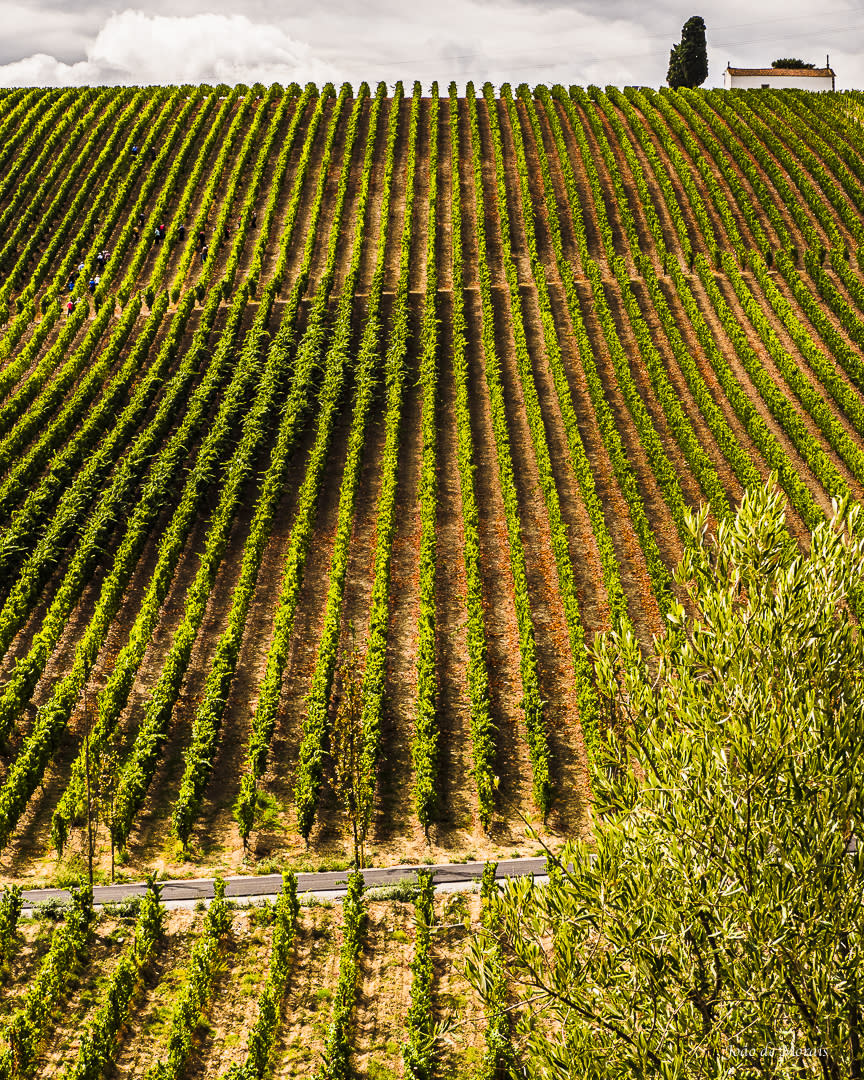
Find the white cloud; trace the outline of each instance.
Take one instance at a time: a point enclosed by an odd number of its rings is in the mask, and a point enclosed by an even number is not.
[[[322,82],[339,79],[339,71],[318,57],[307,43],[294,39],[278,26],[252,22],[244,15],[200,14],[185,16],[150,15],[134,9],[111,15],[86,49],[86,59],[69,64],[43,52],[0,66],[0,86],[43,85],[217,83]]]
[[[0,85],[175,82],[299,82],[404,80],[407,89],[416,77],[427,87],[434,78],[445,90],[449,80],[499,83],[644,83],[657,86],[665,80],[670,46],[679,39],[682,22],[692,12],[666,0],[646,4],[631,0],[444,0],[406,4],[404,0],[323,0],[125,0],[137,9],[111,12],[112,0],[0,0],[0,60]],[[864,38],[852,0],[764,0],[755,10],[751,0],[708,0],[698,8],[708,26],[709,75],[706,87],[721,85],[725,61],[760,67],[783,54],[820,62],[829,51],[842,88],[864,82]]]

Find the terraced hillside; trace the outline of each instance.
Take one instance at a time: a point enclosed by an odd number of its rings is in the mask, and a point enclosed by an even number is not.
[[[836,499],[864,494],[864,112],[858,94],[523,87],[394,95],[344,87],[15,90],[0,94],[0,873],[9,880],[68,877],[83,865],[87,787],[100,796],[96,862],[108,875],[111,832],[125,874],[151,867],[178,873],[346,858],[347,827],[334,792],[333,718],[344,693],[341,659],[354,639],[363,715],[358,814],[371,862],[535,852],[526,817],[552,841],[586,828],[598,708],[588,651],[596,632],[623,625],[648,643],[677,591],[671,575],[687,541],[685,511],[707,502],[710,526],[730,513],[745,487],[775,472],[788,500],[789,525],[802,544]]]

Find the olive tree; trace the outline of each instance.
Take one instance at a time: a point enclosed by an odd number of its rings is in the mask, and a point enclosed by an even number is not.
[[[482,993],[489,983],[493,951],[505,956],[522,1075],[540,1078],[843,1077],[862,1075],[862,994],[864,990],[862,815],[864,808],[864,647],[856,619],[864,577],[864,520],[858,507],[836,506],[834,519],[813,530],[809,552],[802,552],[785,527],[782,497],[772,485],[748,492],[735,516],[708,537],[706,509],[687,520],[691,543],[675,578],[689,593],[688,606],[674,605],[667,630],[644,658],[632,634],[616,631],[601,640],[595,656],[598,683],[607,705],[607,734],[593,773],[593,836],[551,857],[549,885],[515,880],[496,896],[494,916],[472,944],[468,974]]]

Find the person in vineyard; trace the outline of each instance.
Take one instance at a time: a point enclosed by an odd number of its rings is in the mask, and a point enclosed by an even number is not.
[[[181,242],[185,241],[186,229],[185,223],[178,226],[178,236]]]

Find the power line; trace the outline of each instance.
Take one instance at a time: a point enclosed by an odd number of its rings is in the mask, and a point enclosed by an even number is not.
[[[743,41],[722,41],[715,43],[709,40],[708,49],[723,49],[740,47],[765,41],[786,41],[796,39],[806,33],[809,37],[839,32],[850,33],[864,27],[844,24],[839,26],[827,28],[823,26],[813,29],[803,27],[789,34],[770,34],[763,37],[749,37]],[[493,56],[485,55],[479,56],[476,52],[452,56],[429,57],[380,61],[382,66],[400,66],[435,63],[441,65],[469,61],[489,65],[495,63],[505,63],[507,58],[500,54]],[[849,8],[815,14],[784,17],[760,20],[756,22],[732,24],[708,30],[709,35],[719,31],[732,30],[778,22],[787,24],[791,21],[806,19],[823,19],[827,16],[838,14],[851,14]],[[565,51],[572,56],[576,48],[571,44],[544,46],[544,59],[531,64],[522,64],[508,69],[513,70],[525,70],[537,67],[547,67],[560,61],[548,62],[549,51]],[[657,49],[610,56],[606,54],[598,55],[596,60],[604,62],[651,57],[665,51],[665,45],[662,50]],[[659,41],[670,42],[674,34],[641,35],[644,41]],[[510,54],[521,57],[524,53]]]
[[[560,66],[567,62],[563,59],[550,60],[547,56],[531,63],[512,65],[500,56],[479,56],[475,54],[467,54],[463,56],[428,57],[417,61],[394,62],[380,61],[379,68],[386,70],[390,63],[411,63],[417,66],[432,64],[442,67],[461,61],[472,61],[480,66],[490,67],[505,64],[508,71],[532,70]],[[717,51],[746,46],[761,41],[774,41],[778,42],[798,40],[799,35],[774,35],[764,38],[752,38],[738,42],[722,42],[715,45],[709,44],[709,48]],[[614,61],[648,59],[665,54],[665,48],[644,52],[615,55],[598,54],[593,59],[599,62],[606,63]],[[826,29],[825,33],[864,29],[864,27],[838,27],[831,29]]]

